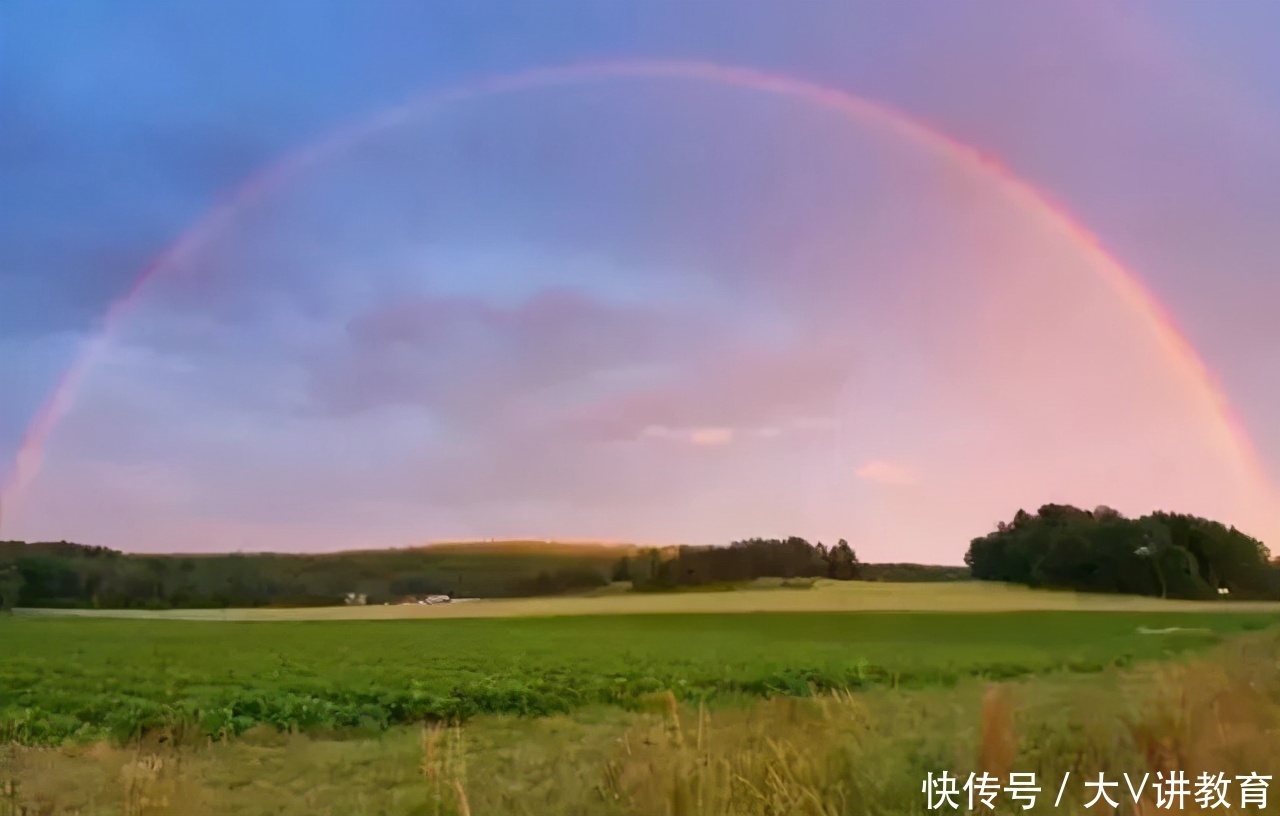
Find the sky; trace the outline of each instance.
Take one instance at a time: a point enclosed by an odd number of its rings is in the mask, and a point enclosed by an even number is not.
[[[863,559],[960,563],[968,543],[1018,511],[1052,502],[1199,513],[1280,545],[1280,51],[1280,6],[1267,2],[829,2],[825,0],[487,0],[476,2],[9,0],[0,7],[0,474],[4,474],[0,537],[73,541],[141,552],[318,551],[503,537],[715,544],[757,535],[849,540]],[[620,61],[726,65],[850,95],[875,112],[861,115],[703,71],[616,75],[589,68],[533,83],[533,69]],[[1235,439],[1204,383],[1168,345],[1175,326],[1229,404]],[[1092,234],[1126,272],[1120,281],[1082,230]],[[1018,193],[1024,181],[1057,212]]]

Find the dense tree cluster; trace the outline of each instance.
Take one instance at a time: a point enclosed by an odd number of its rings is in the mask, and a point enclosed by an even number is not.
[[[784,539],[755,538],[732,542],[728,547],[684,546],[663,550],[654,548],[642,550],[621,560],[614,569],[614,580],[630,580],[636,589],[647,590],[745,582],[760,578],[833,578],[839,580],[851,580],[859,577],[861,566],[856,554],[844,539],[829,549],[821,543],[812,544],[803,538],[792,537]]]
[[[20,591],[22,584],[22,580],[16,566],[11,565],[4,567],[0,567],[0,611],[8,610],[18,605]]]
[[[974,578],[1094,592],[1122,593],[1186,599],[1217,598],[1224,590],[1232,599],[1280,598],[1280,568],[1270,561],[1270,553],[1261,542],[1231,527],[1193,516],[1159,512],[1132,520],[1105,506],[1089,512],[1072,506],[1049,504],[1033,515],[1020,510],[1011,523],[1000,522],[994,532],[972,541],[965,560]]]
[[[876,582],[877,581],[896,583],[929,583],[963,581],[971,580],[970,570],[964,566],[950,566],[909,563],[863,563],[860,569],[860,580]]]

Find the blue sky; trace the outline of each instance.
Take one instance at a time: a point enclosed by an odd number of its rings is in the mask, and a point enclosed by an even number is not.
[[[405,544],[437,537],[517,535],[711,541],[759,534],[846,535],[872,555],[957,561],[968,539],[1020,506],[1055,500],[1203,511],[1271,536],[1280,523],[1242,488],[1151,343],[1089,273],[1088,263],[978,179],[955,180],[937,157],[792,101],[692,83],[614,82],[472,100],[364,142],[288,181],[197,253],[187,269],[148,286],[51,439],[37,480],[5,506],[4,534],[81,540],[132,549],[296,549]],[[1280,470],[1280,58],[1280,8],[1265,2],[1038,3],[632,2],[42,2],[9,0],[0,18],[0,460],[12,461],[30,421],[115,299],[165,247],[244,178],[328,132],[428,91],[541,66],[609,59],[697,59],[781,73],[861,95],[919,118],[994,157],[1063,204],[1157,295],[1225,386],[1274,480]]]

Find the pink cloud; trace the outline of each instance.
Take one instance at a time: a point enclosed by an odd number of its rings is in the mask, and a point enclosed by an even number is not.
[[[908,486],[917,484],[919,480],[914,470],[904,464],[883,460],[874,460],[857,469],[856,474],[862,480],[889,486]]]
[[[698,446],[718,446],[730,443],[734,437],[734,429],[725,427],[696,428],[690,434],[689,439],[692,444]]]

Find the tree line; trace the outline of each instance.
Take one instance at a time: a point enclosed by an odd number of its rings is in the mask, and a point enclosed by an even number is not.
[[[1183,599],[1209,599],[1226,595],[1234,599],[1280,599],[1280,567],[1262,542],[1232,527],[1191,515],[1157,512],[1133,520],[1106,506],[1089,511],[1068,505],[1047,504],[1031,515],[1020,509],[1010,523],[1000,522],[995,531],[972,541],[964,560],[974,578],[1045,587]]]
[[[1043,587],[1176,598],[1280,599],[1280,569],[1263,543],[1231,527],[1195,516],[1158,512],[1132,520],[1105,506],[1089,511],[1067,505],[1047,504],[1032,515],[1022,511],[990,533],[971,541],[963,568],[912,564],[864,564],[845,539],[830,547],[798,537],[743,539],[722,547],[637,548],[600,545],[554,545],[543,542],[480,543],[327,554],[140,555],[64,542],[42,543],[0,542],[0,607],[177,608],[333,605],[350,593],[364,594],[370,603],[395,602],[407,596],[508,597],[578,593],[625,580],[638,592],[742,584],[761,578],[907,581],[992,580]]]
[[[479,543],[314,555],[268,554],[158,555],[133,554],[63,542],[31,543],[0,541],[0,607],[142,608],[146,609],[332,605],[342,603],[347,593],[364,594],[368,603],[394,603],[408,596],[511,597],[581,593],[623,580],[639,591],[739,584],[761,578],[912,581],[952,580],[968,576],[965,569],[911,564],[864,564],[844,539],[831,547],[796,537],[776,539],[751,538],[720,547],[643,548],[599,545],[554,545],[543,542]]]
[[[828,549],[822,542],[813,543],[795,536],[782,539],[753,538],[733,542],[725,547],[701,546],[681,546],[667,549],[647,548],[623,557],[616,565],[612,577],[616,581],[630,581],[635,590],[652,590],[746,582],[762,578],[829,578],[839,580],[853,580],[860,577],[862,566],[855,552],[844,538]]]
[[[347,593],[365,594],[369,603],[394,603],[408,596],[447,595],[454,597],[509,597],[582,591],[606,585],[620,548],[589,544],[576,548],[450,546],[321,554],[142,555],[64,542],[29,543],[0,541],[0,607],[137,608],[147,609],[333,605],[342,602]]]

